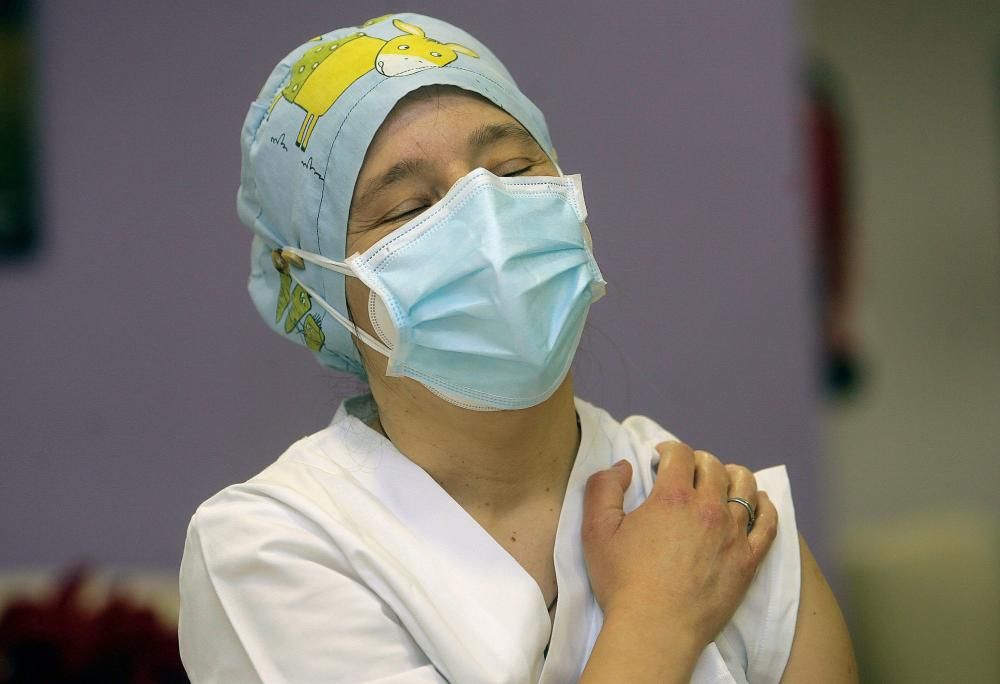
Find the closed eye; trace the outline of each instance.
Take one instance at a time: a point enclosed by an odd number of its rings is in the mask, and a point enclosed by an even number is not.
[[[507,173],[502,174],[502,177],[512,177],[522,175],[529,171],[534,165],[530,165]]]
[[[411,218],[424,211],[428,208],[429,205],[423,205],[409,210],[388,216],[381,221],[382,224],[394,223],[407,218]]]

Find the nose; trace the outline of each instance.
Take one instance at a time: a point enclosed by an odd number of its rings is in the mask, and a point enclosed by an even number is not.
[[[443,188],[445,192],[453,187],[457,181],[469,174],[477,168],[469,163],[457,160],[452,163],[447,164],[443,171],[443,180],[447,183],[447,187]]]

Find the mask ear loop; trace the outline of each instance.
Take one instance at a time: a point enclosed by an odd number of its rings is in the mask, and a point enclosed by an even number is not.
[[[342,325],[373,349],[389,358],[391,351],[389,347],[363,330],[338,311],[334,309],[312,289],[301,281],[292,271],[289,266],[302,270],[306,261],[348,276],[356,277],[348,264],[292,247],[272,251],[272,260],[276,269],[283,273],[287,273],[291,278]],[[500,409],[457,400],[428,385],[429,390],[449,402],[467,409],[481,411],[496,411]]]
[[[582,190],[578,178],[574,178],[574,182],[576,199],[585,216],[587,212]],[[585,221],[581,222],[583,223],[585,242],[589,251],[593,254],[593,248],[592,237],[588,227]],[[553,165],[555,166],[560,177],[564,178],[566,177],[557,161],[550,155]]]
[[[349,276],[356,277],[348,264],[292,247],[285,247],[272,253],[272,257],[275,267],[280,271],[286,273],[314,300],[350,333],[357,337],[368,346],[388,358],[391,353],[390,348],[380,341],[360,328],[352,321],[331,306],[311,288],[304,283],[286,266],[291,265],[300,270],[304,268],[304,262],[307,261],[315,265]]]

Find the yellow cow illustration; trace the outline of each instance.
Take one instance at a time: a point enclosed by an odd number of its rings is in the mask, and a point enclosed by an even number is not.
[[[428,37],[420,27],[395,19],[392,24],[405,33],[388,41],[358,32],[337,40],[321,42],[311,48],[293,65],[290,81],[275,98],[269,108],[268,114],[281,98],[302,108],[306,113],[296,139],[296,146],[305,151],[319,116],[323,116],[350,85],[373,69],[388,77],[398,77],[449,64],[460,54],[479,58],[473,50],[455,43],[444,44]]]

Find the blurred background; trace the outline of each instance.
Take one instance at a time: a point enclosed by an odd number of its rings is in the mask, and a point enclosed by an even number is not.
[[[864,682],[1000,682],[1000,541],[996,497],[1000,474],[1000,7],[996,1],[761,0],[755,3],[671,2],[480,3],[416,0],[405,7],[384,2],[72,2],[0,0],[0,461],[0,681],[185,681],[176,656],[177,571],[189,516],[211,494],[260,472],[297,438],[325,427],[341,399],[363,388],[316,365],[309,354],[268,332],[246,295],[250,234],[236,218],[240,128],[247,108],[276,61],[311,36],[393,11],[425,12],[462,26],[492,48],[546,115],[565,171],[583,173],[597,257],[609,282],[608,297],[594,307],[576,365],[577,393],[619,417],[645,413],[694,446],[755,468],[785,463],[792,479],[797,522],[831,580],[849,620]]]

